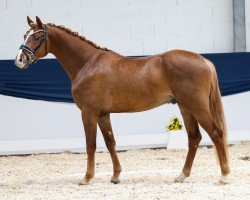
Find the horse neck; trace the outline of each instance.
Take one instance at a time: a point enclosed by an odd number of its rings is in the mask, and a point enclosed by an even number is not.
[[[55,27],[49,27],[48,30],[48,35],[50,44],[50,48],[49,53],[50,53],[54,54],[59,61],[70,78],[71,78],[72,81],[82,69],[88,61],[89,60],[100,53],[100,50],[92,46],[85,41],[82,41],[80,38],[73,35],[65,31]]]

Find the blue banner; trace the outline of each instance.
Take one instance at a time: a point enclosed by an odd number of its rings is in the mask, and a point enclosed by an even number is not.
[[[0,94],[17,97],[31,99],[61,102],[73,102],[71,91],[71,85],[70,80],[58,61],[55,59],[41,59],[30,68],[23,70],[18,69],[14,64],[14,60],[0,60]],[[216,67],[218,75],[221,92],[223,96],[228,95],[235,94],[247,91],[250,91],[250,53],[221,53],[219,54],[204,54],[202,55],[212,61]]]

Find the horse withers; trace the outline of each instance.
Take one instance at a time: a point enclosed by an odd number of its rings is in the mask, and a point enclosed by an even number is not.
[[[121,170],[121,166],[115,149],[116,143],[114,137],[110,120],[110,113],[137,112],[151,109],[169,102],[177,102],[183,117],[188,136],[189,148],[184,166],[181,173],[175,180],[177,182],[184,182],[185,178],[190,176],[192,164],[198,147],[202,137],[199,128],[199,124],[205,129],[216,147],[222,174],[219,183],[223,184],[228,183],[228,174],[230,174],[227,144],[227,133],[217,76],[214,65],[210,61],[195,53],[181,50],[175,50],[152,56],[141,58],[128,58],[110,50],[101,47],[63,26],[58,26],[54,24],[43,24],[37,16],[35,23],[27,16],[27,21],[30,28],[24,36],[24,42],[21,46],[15,61],[16,66],[22,69],[27,67],[35,61],[51,53],[55,55],[70,78],[72,85],[72,95],[76,104],[81,111],[86,138],[87,158],[88,156],[86,175],[79,184],[88,184],[95,174],[95,160],[97,125],[98,124],[103,135],[107,147],[111,155],[113,166],[113,175],[111,182],[118,183]]]

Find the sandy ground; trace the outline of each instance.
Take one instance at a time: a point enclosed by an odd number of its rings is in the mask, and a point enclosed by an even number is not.
[[[220,175],[219,168],[216,164],[213,153],[213,149],[209,149],[205,147],[199,149],[195,161],[191,177],[184,183],[174,183],[174,178],[180,173],[186,154],[186,150],[147,149],[139,150],[133,150],[119,153],[119,157],[123,168],[123,173],[121,176],[121,183],[116,185],[110,183],[112,168],[111,160],[108,153],[97,153],[96,158],[96,177],[86,186],[79,186],[78,183],[84,174],[86,166],[86,154],[73,154],[69,153],[57,154],[45,154],[26,156],[18,156],[0,157],[0,199],[23,199],[27,200],[32,199],[132,199],[226,199],[250,199],[250,141],[230,147],[232,172],[231,175],[231,183],[224,186],[218,186],[217,183]]]

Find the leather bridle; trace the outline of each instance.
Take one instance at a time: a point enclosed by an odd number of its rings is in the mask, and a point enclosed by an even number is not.
[[[30,35],[27,36],[31,36],[39,32],[43,32],[45,34],[40,38],[39,43],[33,51],[30,47],[29,48],[26,44],[25,46],[25,43],[20,46],[20,48],[24,53],[27,59],[27,64],[29,65],[37,61],[36,52],[37,54],[37,52],[40,48],[44,41],[45,43],[45,56],[48,52],[47,51],[47,28],[45,24],[43,28],[43,29],[38,30],[34,32]]]

